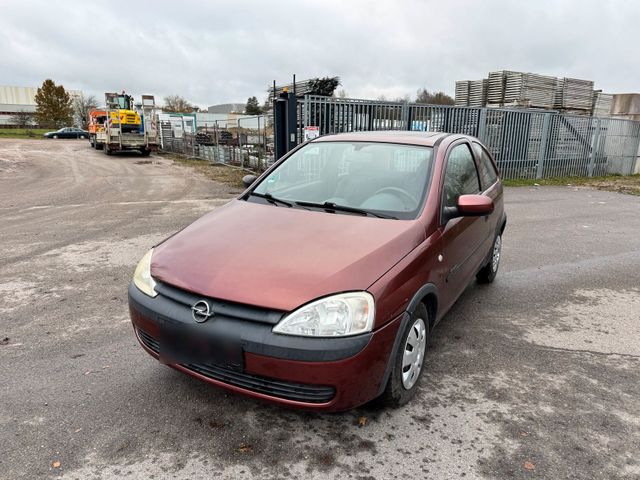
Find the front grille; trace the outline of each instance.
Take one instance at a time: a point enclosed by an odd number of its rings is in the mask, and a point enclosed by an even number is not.
[[[190,310],[193,305],[199,301],[206,300],[215,314],[217,318],[224,317],[232,319],[262,323],[274,325],[280,321],[286,312],[282,311],[252,306],[209,297],[190,292],[163,282],[157,282],[155,289],[159,294],[176,302],[185,306]]]
[[[190,364],[181,366],[206,377],[232,385],[256,392],[280,398],[309,403],[324,403],[329,401],[335,396],[335,389],[331,387],[300,384],[239,372],[215,365],[201,364]],[[143,344],[156,353],[159,353],[159,345],[158,341],[146,333],[138,329],[138,334]]]

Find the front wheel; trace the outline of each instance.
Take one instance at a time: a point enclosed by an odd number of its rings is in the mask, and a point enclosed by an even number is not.
[[[501,254],[501,249],[502,243],[501,236],[499,233],[495,238],[492,248],[490,258],[487,264],[477,273],[476,278],[479,283],[490,283],[494,281],[498,271]]]
[[[58,135],[53,135],[52,138],[54,139],[58,139]]]
[[[421,303],[415,310],[402,333],[400,347],[396,353],[388,382],[380,400],[383,405],[395,408],[404,405],[415,395],[423,369],[425,361],[425,356],[430,337],[429,326],[429,317],[425,305]]]

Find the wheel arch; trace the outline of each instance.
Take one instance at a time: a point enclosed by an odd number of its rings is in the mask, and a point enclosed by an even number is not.
[[[429,315],[429,325],[431,330],[434,327],[438,309],[438,295],[436,286],[431,283],[427,283],[420,288],[414,295],[409,304],[406,310],[411,316],[419,304],[424,304]]]
[[[500,225],[499,230],[500,235],[502,235],[506,227],[507,221],[507,217],[506,213],[502,215],[504,216],[503,217],[499,225]]]
[[[378,396],[384,392],[393,366],[394,360],[400,347],[401,339],[402,335],[416,308],[422,304],[426,307],[429,318],[429,328],[430,332],[434,328],[437,313],[438,303],[438,296],[437,287],[431,283],[427,283],[418,289],[407,306],[401,320],[391,351],[378,393]]]

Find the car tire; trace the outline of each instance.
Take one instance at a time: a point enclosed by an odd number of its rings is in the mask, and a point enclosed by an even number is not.
[[[489,283],[493,282],[498,272],[501,253],[502,241],[501,234],[497,234],[494,240],[488,261],[486,265],[480,269],[480,271],[476,274],[476,278],[479,283]]]
[[[107,155],[111,155],[112,153],[112,151],[108,144],[104,144],[104,153]]]
[[[86,136],[84,135],[80,135],[80,137],[78,138],[82,139],[86,139]]]
[[[151,150],[147,148],[145,148],[140,150],[141,155],[145,157],[149,156],[151,152]]]
[[[58,139],[58,135],[53,135],[52,138],[54,139]]]
[[[406,325],[401,337],[398,350],[395,354],[391,371],[384,391],[378,400],[385,407],[398,408],[411,400],[417,391],[424,368],[426,352],[428,348],[430,337],[430,325],[428,312],[424,304],[420,303],[416,308]]]

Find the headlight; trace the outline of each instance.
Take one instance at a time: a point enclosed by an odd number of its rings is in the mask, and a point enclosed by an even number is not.
[[[143,257],[137,265],[134,275],[134,283],[138,289],[139,289],[148,296],[154,297],[158,294],[155,290],[156,281],[151,277],[151,260],[154,249],[150,249]]]
[[[370,331],[373,327],[374,315],[374,300],[372,295],[366,292],[353,292],[335,295],[318,300],[304,306],[288,315],[273,328],[273,333],[302,336],[325,337],[347,336],[354,335]]]

